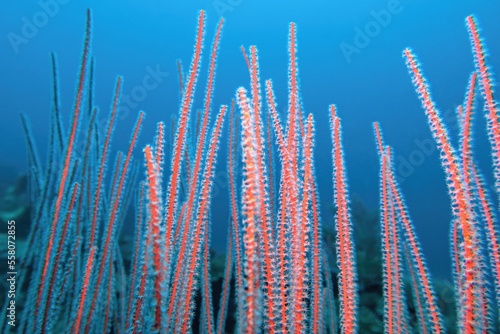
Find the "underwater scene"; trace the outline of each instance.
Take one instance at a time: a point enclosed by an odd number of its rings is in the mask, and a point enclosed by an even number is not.
[[[500,3],[494,1],[326,0],[276,2],[259,0],[131,1],[102,1],[40,0],[0,1],[0,333],[475,333],[500,333],[500,108],[497,82],[500,70]]]

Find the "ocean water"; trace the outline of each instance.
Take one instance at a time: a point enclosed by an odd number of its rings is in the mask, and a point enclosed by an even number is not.
[[[267,79],[273,79],[279,110],[284,115],[287,105],[288,31],[290,21],[297,24],[298,58],[301,96],[304,114],[312,113],[315,121],[315,171],[321,203],[322,225],[333,226],[332,147],[327,105],[334,103],[342,120],[344,152],[350,194],[373,212],[379,209],[379,163],[371,122],[380,121],[386,142],[393,147],[396,172],[431,271],[436,277],[451,279],[450,245],[449,238],[451,207],[440,159],[425,116],[408,74],[402,54],[403,48],[410,47],[418,55],[438,107],[444,116],[453,142],[457,144],[458,132],[454,109],[463,102],[469,76],[474,66],[465,20],[466,15],[475,14],[486,43],[494,79],[498,77],[500,66],[500,3],[493,1],[474,2],[466,1],[392,0],[378,1],[296,1],[278,2],[239,0],[202,1],[76,1],[41,0],[28,2],[0,1],[0,164],[4,183],[28,171],[26,147],[19,114],[27,114],[43,162],[47,150],[52,87],[50,52],[57,53],[62,118],[67,127],[72,109],[84,31],[86,8],[92,8],[92,55],[95,59],[95,83],[94,104],[100,108],[104,121],[109,109],[117,74],[124,77],[123,96],[112,143],[113,150],[125,150],[138,112],[144,109],[146,116],[134,156],[139,161],[143,160],[142,148],[153,140],[157,122],[165,120],[169,137],[171,116],[179,113],[180,98],[177,59],[181,59],[186,72],[191,61],[198,11],[204,8],[207,18],[205,48],[193,109],[202,109],[210,47],[219,17],[225,18],[218,60],[212,114],[212,121],[220,105],[230,103],[238,87],[249,88],[249,75],[239,46],[257,45],[259,53],[261,85]],[[222,138],[212,203],[212,247],[224,253],[229,214],[226,162],[227,128]],[[481,100],[477,104],[474,131],[474,152],[491,193],[494,193],[490,148],[487,138]],[[143,80],[148,75],[153,78],[150,85]],[[124,225],[125,231],[134,229]]]

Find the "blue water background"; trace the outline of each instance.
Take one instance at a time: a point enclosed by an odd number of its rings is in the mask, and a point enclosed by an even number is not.
[[[457,126],[453,117],[456,106],[463,101],[465,89],[473,64],[464,18],[470,14],[476,14],[489,50],[489,62],[497,75],[500,68],[500,3],[493,1],[340,1],[155,1],[28,1],[0,1],[0,164],[5,175],[26,173],[27,168],[26,147],[18,115],[24,111],[29,117],[43,159],[47,143],[51,93],[50,51],[58,54],[62,114],[67,128],[73,102],[87,7],[93,8],[93,33],[92,54],[96,58],[95,104],[100,107],[100,118],[106,120],[116,75],[124,75],[123,93],[130,95],[148,73],[148,67],[165,73],[158,85],[117,121],[112,146],[125,151],[138,110],[145,110],[147,115],[135,155],[142,165],[142,148],[153,140],[157,121],[166,121],[170,130],[170,118],[179,111],[179,87],[175,60],[181,58],[187,70],[192,55],[198,9],[207,10],[207,22],[204,61],[198,85],[194,109],[201,108],[205,87],[209,49],[220,14],[226,17],[217,70],[213,115],[221,104],[228,104],[239,86],[249,87],[248,73],[239,46],[258,45],[262,80],[273,78],[280,112],[285,113],[287,101],[288,25],[292,20],[298,25],[298,50],[302,101],[305,113],[313,113],[316,123],[316,172],[321,200],[323,223],[332,226],[332,180],[331,143],[327,106],[335,102],[343,125],[345,157],[351,196],[359,198],[372,210],[378,209],[379,195],[378,159],[371,126],[373,121],[381,122],[387,143],[394,147],[397,173],[431,269],[439,277],[449,277],[449,223],[451,210],[443,173],[435,147],[428,145],[432,140],[425,116],[413,88],[401,55],[404,48],[410,46],[419,57],[438,106],[446,116],[452,138],[456,144]],[[226,166],[227,136],[223,136],[212,210],[213,245],[219,252],[224,250],[228,213]],[[475,131],[475,153],[492,191],[489,148],[484,129],[485,123],[479,102]],[[39,25],[21,45],[11,41],[14,35],[23,36],[23,28],[27,21]],[[357,47],[359,52],[348,56],[341,50],[348,45]],[[393,11],[382,25],[376,18],[388,9]],[[47,11],[46,3],[57,4],[51,16],[40,14]],[[360,31],[371,34],[363,41],[357,40]]]

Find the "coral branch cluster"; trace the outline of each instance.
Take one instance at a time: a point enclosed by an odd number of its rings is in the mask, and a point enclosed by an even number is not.
[[[48,333],[191,333],[226,333],[230,325],[237,333],[359,333],[360,313],[358,262],[342,140],[341,121],[335,104],[329,107],[332,146],[334,223],[338,290],[338,323],[330,263],[325,253],[314,159],[315,129],[313,113],[305,114],[300,91],[296,24],[289,24],[288,102],[283,116],[279,112],[271,79],[261,87],[257,47],[241,47],[249,76],[249,88],[239,87],[230,108],[223,104],[211,123],[217,59],[224,20],[219,21],[212,41],[203,109],[192,117],[205,40],[205,11],[200,11],[191,65],[185,76],[180,60],[177,64],[181,94],[178,121],[168,130],[163,122],[158,123],[156,137],[143,150],[145,178],[138,181],[140,165],[133,158],[145,113],[139,112],[126,153],[117,152],[113,168],[107,168],[123,78],[117,79],[106,129],[101,129],[96,121],[98,110],[93,104],[93,61],[91,57],[91,21],[89,10],[74,107],[67,136],[60,118],[56,60],[52,55],[54,85],[47,169],[42,170],[26,116],[21,117],[28,144],[33,222],[29,237],[30,248],[20,267],[20,286],[26,290],[19,332]],[[479,87],[484,105],[492,151],[496,191],[500,197],[500,125],[498,104],[494,99],[492,77],[474,16],[466,18],[475,62],[463,104],[458,108],[459,144],[453,144],[413,50],[404,49],[403,56],[439,151],[451,202],[453,267],[457,305],[457,327],[461,333],[491,333],[498,329],[500,301],[500,261],[496,211],[474,157],[471,129]],[[429,269],[395,173],[392,148],[385,144],[379,123],[374,123],[375,140],[380,162],[380,215],[384,333],[445,333],[445,325]],[[227,171],[230,215],[224,276],[218,308],[214,308],[210,268],[210,253],[212,192],[224,122],[229,117]],[[131,219],[127,213],[130,202],[135,202],[135,240],[129,266],[118,243],[123,225]],[[165,168],[166,152],[172,152],[169,168]],[[0,329],[6,331],[5,316]],[[413,297],[407,298],[407,284]],[[165,143],[170,134],[172,145]]]

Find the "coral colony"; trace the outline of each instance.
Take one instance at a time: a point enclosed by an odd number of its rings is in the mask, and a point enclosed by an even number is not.
[[[332,152],[338,294],[334,293],[332,277],[325,257],[313,155],[315,137],[313,116],[302,109],[299,90],[295,23],[289,25],[288,107],[285,121],[278,115],[272,80],[260,81],[257,47],[242,48],[250,79],[248,89],[240,87],[229,106],[221,105],[213,123],[210,118],[215,74],[223,20],[219,20],[211,47],[204,104],[198,116],[192,116],[193,101],[203,53],[205,34],[205,11],[199,13],[193,57],[186,76],[178,63],[182,99],[177,124],[172,126],[173,143],[168,147],[165,123],[159,123],[152,143],[143,148],[144,161],[134,161],[133,157],[145,114],[140,111],[126,152],[119,152],[111,164],[109,155],[123,78],[118,77],[106,128],[99,129],[95,119],[99,111],[92,104],[91,16],[89,10],[76,96],[69,130],[62,125],[59,109],[56,62],[53,56],[54,91],[47,167],[41,167],[26,116],[21,117],[27,137],[33,211],[28,253],[22,260],[18,285],[26,290],[14,330],[23,333],[184,333],[188,332],[225,333],[230,317],[237,333],[355,333],[359,331],[359,305],[356,257],[339,113],[334,104],[329,109],[333,148]],[[452,144],[415,53],[407,48],[402,54],[438,147],[452,206],[451,241],[456,302],[456,327],[460,333],[490,333],[498,331],[498,312],[500,304],[500,253],[494,206],[474,158],[471,139],[472,122],[477,105],[483,104],[492,153],[496,192],[500,195],[500,115],[485,54],[485,45],[478,33],[476,18],[466,17],[475,64],[463,102],[457,110],[461,133],[458,142]],[[430,272],[394,172],[392,148],[384,143],[380,124],[374,122],[374,139],[380,160],[380,214],[383,285],[383,321],[385,333],[442,333],[446,330]],[[226,166],[230,182],[229,193],[230,219],[223,287],[214,309],[210,274],[211,192],[222,131],[229,131]],[[129,204],[135,207],[135,243],[129,270],[117,243]],[[231,290],[234,294],[235,312],[228,312]],[[2,331],[10,331],[5,315],[1,321]],[[276,149],[279,165],[272,165]],[[170,163],[166,162],[166,152],[171,152]]]

